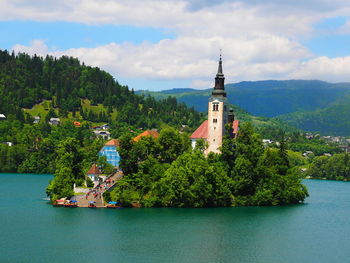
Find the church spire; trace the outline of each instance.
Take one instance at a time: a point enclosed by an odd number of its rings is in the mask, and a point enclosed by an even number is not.
[[[215,84],[214,89],[212,93],[212,95],[218,97],[218,96],[225,97],[226,97],[226,93],[224,87],[224,81],[225,79],[222,68],[222,61],[221,48],[220,50],[220,55],[219,60],[218,71],[215,78]]]
[[[221,48],[220,51],[220,56],[219,60],[218,73],[216,74],[223,74],[222,65],[222,61]]]

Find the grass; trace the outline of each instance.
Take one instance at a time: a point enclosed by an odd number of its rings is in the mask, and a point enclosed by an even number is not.
[[[43,119],[45,118],[49,111],[52,106],[52,101],[50,100],[45,100],[40,103],[35,105],[30,109],[24,109],[25,112],[27,112],[34,117],[35,116],[40,116],[42,120]],[[94,112],[96,114],[103,111],[107,113],[107,108],[102,105],[103,104],[91,105],[91,104],[90,100],[86,99],[82,99],[81,101],[82,107],[85,111],[90,110]],[[80,114],[80,112],[76,112],[76,114],[74,118],[72,112],[69,112],[67,118],[59,118],[63,121],[68,121],[72,120],[77,121],[82,120],[82,118]],[[117,115],[117,112],[114,108],[111,114],[112,119],[116,119]],[[58,109],[53,108],[56,113],[58,116]],[[104,123],[94,123],[94,125],[99,125]]]
[[[47,115],[51,106],[52,102],[51,100],[44,100],[44,101],[40,103],[35,105],[30,109],[24,109],[25,112],[27,112],[33,116],[39,116],[43,119],[44,119],[46,115]],[[56,113],[57,115],[58,113],[58,109],[54,109]]]

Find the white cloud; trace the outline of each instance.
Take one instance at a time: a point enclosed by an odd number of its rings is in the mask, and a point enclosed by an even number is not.
[[[295,43],[283,38],[269,37],[269,43],[265,36],[260,39],[246,40],[211,38],[213,39],[183,38],[172,40],[163,40],[156,44],[144,43],[140,45],[124,44],[119,45],[114,43],[94,48],[80,48],[61,51],[49,51],[43,40],[33,40],[30,46],[15,45],[13,49],[17,52],[25,52],[29,54],[35,54],[44,55],[48,53],[58,57],[64,55],[77,57],[89,65],[97,66],[110,72],[115,76],[132,77],[148,79],[192,79],[191,88],[204,88],[211,87],[217,68],[217,53],[215,49],[218,45],[224,47],[224,72],[228,82],[244,80],[299,78],[306,79],[320,79],[330,81],[350,81],[350,57],[334,58],[322,57],[311,59],[305,62],[300,62],[301,59],[308,56],[307,50]]]
[[[44,55],[49,53],[49,50],[47,46],[43,40],[33,40],[28,43],[31,45],[27,46],[21,45],[18,44],[12,47],[14,48],[12,48],[16,53],[23,52],[21,53],[26,53],[32,55],[36,54],[39,55],[44,56]]]
[[[313,25],[322,19],[350,13],[348,0],[308,0],[268,0],[264,1],[252,0],[241,1],[217,0],[130,0],[126,1],[108,0],[64,0],[60,1],[48,0],[1,0],[0,20],[12,20],[17,19],[43,21],[65,21],[99,25],[108,24],[120,25],[149,26],[166,29],[175,33],[176,39],[164,39],[156,43],[144,42],[138,45],[127,43],[122,44],[112,43],[92,48],[78,48],[54,51],[41,40],[34,40],[29,46],[15,45],[13,50],[44,55],[48,53],[57,56],[68,55],[76,57],[90,65],[101,67],[117,77],[148,79],[190,79],[192,87],[199,88],[209,84],[216,71],[219,47],[223,49],[224,71],[228,82],[246,80],[296,78],[319,78],[325,80],[350,80],[350,74],[346,72],[349,67],[347,58],[330,59],[325,57],[315,58],[299,41],[318,33]]]
[[[224,38],[216,37],[208,38],[182,37],[175,39],[166,39],[154,44],[145,42],[140,45],[126,44],[118,44],[114,43],[94,48],[80,48],[51,52],[51,54],[56,56],[67,55],[77,57],[86,63],[91,65],[98,66],[116,75],[121,75],[124,77],[131,77],[161,79],[186,79],[212,77],[217,68],[218,47],[222,47],[224,56],[224,66],[225,74],[236,79],[241,79],[247,77],[247,74],[251,74],[251,78],[259,78],[263,76],[263,73],[280,74],[283,72],[283,68],[288,69],[285,65],[289,65],[290,61],[294,61],[308,56],[308,51],[300,45],[285,38],[264,35],[253,39],[237,38]],[[252,69],[254,65],[260,65],[255,67],[254,72],[247,72],[248,69]],[[35,50],[35,47],[28,47],[24,50]]]
[[[350,56],[345,57],[331,58],[326,57],[322,56],[303,63],[301,63],[300,67],[294,72],[289,75],[293,78],[312,79],[320,79],[332,82],[350,81]]]
[[[313,23],[323,17],[327,17],[334,12],[345,12],[340,0],[329,8],[327,12],[323,11],[316,12],[315,9],[305,9],[306,4],[299,1],[299,5],[288,1],[270,1],[265,2],[254,1],[254,5],[249,1],[196,1],[174,0],[130,0],[126,1],[112,0],[63,0],[59,1],[53,0],[40,0],[36,1],[22,0],[2,0],[0,11],[0,21],[17,19],[43,21],[63,21],[93,24],[107,24],[161,27],[173,30],[179,34],[207,36],[218,35],[222,36],[227,35],[231,36],[241,34],[245,35],[253,33],[273,33],[293,37],[311,33]],[[322,0],[316,7],[326,6],[327,0]],[[191,9],[191,7],[200,6],[200,9]]]

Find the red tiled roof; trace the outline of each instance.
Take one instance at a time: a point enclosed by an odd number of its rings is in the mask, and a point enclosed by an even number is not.
[[[87,173],[88,174],[96,174],[94,175],[98,174],[101,174],[101,172],[99,168],[98,168],[96,164],[93,164]]]
[[[239,120],[234,120],[233,123],[232,127],[233,129],[233,133],[236,134],[238,133],[239,127]]]
[[[197,129],[195,132],[194,131],[190,138],[193,139],[206,139],[208,136],[208,120],[205,120]]]
[[[154,138],[158,138],[159,137],[159,133],[157,131],[153,130],[147,130],[145,131],[134,138],[133,140],[137,142],[138,141],[143,137],[146,136],[150,136]]]
[[[120,143],[119,144],[119,140],[115,139],[112,139],[106,143],[105,146],[114,146],[119,147]]]

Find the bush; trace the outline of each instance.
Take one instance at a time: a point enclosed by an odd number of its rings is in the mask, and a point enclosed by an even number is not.
[[[86,183],[87,187],[93,187],[94,185],[94,184],[90,177],[87,177],[86,179]]]

